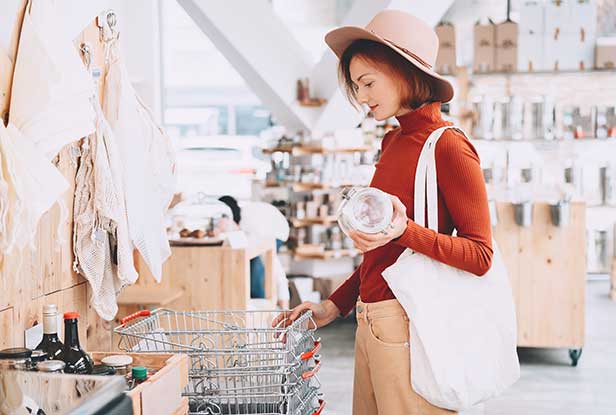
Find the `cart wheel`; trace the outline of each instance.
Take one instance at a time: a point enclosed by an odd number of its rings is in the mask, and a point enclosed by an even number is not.
[[[569,349],[569,354],[571,361],[571,366],[576,367],[580,358],[582,354],[582,348],[578,349]]]

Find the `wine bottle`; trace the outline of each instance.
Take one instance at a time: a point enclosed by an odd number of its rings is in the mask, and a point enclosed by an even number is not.
[[[57,327],[57,315],[58,313],[56,305],[51,304],[49,305],[45,305],[43,309],[43,338],[40,343],[36,346],[35,350],[40,350],[46,353],[49,360],[63,360],[63,344],[59,339]]]

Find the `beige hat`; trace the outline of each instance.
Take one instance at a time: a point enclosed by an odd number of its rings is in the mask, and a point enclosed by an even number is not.
[[[436,88],[435,95],[442,102],[447,102],[451,100],[454,93],[451,83],[435,72],[434,68],[439,46],[439,41],[437,35],[433,29],[423,21],[408,13],[396,10],[384,10],[376,15],[365,28],[350,26],[341,27],[331,31],[325,36],[325,41],[335,54],[340,58],[347,47],[355,40],[366,39],[381,43],[388,46],[411,62],[416,67],[434,79],[433,83]]]

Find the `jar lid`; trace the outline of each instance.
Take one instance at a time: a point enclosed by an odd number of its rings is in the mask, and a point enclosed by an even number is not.
[[[146,379],[147,375],[147,369],[143,366],[136,366],[132,368],[132,377],[135,379],[139,380]]]
[[[47,360],[48,356],[48,353],[44,351],[40,350],[33,350],[31,356],[31,360],[34,362],[38,362],[42,361]]]
[[[0,359],[15,359],[13,360],[22,359],[29,359],[32,354],[32,350],[25,348],[7,348],[9,349],[0,350]]]
[[[66,365],[64,361],[58,360],[47,360],[45,361],[39,362],[36,366],[37,370],[41,372],[56,372],[60,371],[64,369]]]
[[[101,361],[104,365],[112,367],[125,367],[131,365],[133,362],[133,358],[128,355],[111,355],[102,359]]]

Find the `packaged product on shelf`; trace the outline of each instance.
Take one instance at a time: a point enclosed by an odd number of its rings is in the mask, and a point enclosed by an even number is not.
[[[495,26],[495,70],[499,72],[515,72],[518,67],[517,59],[518,57],[518,23],[509,20]]]
[[[595,137],[600,138],[616,137],[616,106],[598,106],[596,113],[596,130]]]
[[[343,199],[338,211],[338,222],[344,233],[348,235],[350,230],[353,230],[372,234],[382,232],[390,225],[393,217],[393,207],[390,196],[378,189],[370,187],[363,188],[357,187],[343,189],[342,194]]]
[[[616,37],[603,37],[596,40],[595,53],[595,69],[616,69]]]
[[[491,21],[483,23],[478,21],[474,27],[474,48],[473,71],[477,73],[483,73],[495,71],[495,24]]]
[[[474,98],[472,104],[473,112],[475,116],[473,122],[473,130],[472,134],[474,138],[488,140],[493,139],[494,111],[494,103],[492,98],[486,95]]]
[[[545,31],[545,13],[544,2],[539,0],[525,0],[520,3],[519,8],[519,32],[521,36],[534,35],[543,35]]]
[[[527,72],[542,71],[548,69],[547,66],[545,56],[546,41],[543,34],[532,34],[520,33],[518,40],[518,47],[517,70],[520,72]]]
[[[609,163],[608,164],[600,168],[600,178],[601,200],[604,205],[612,206],[616,206],[616,165]]]
[[[572,139],[595,138],[595,130],[597,109],[593,106],[564,106],[561,111],[562,113],[562,139]]]
[[[540,139],[551,140],[555,138],[555,107],[553,98],[549,96],[537,96],[532,98],[525,102],[524,125],[524,137],[528,139]]]
[[[456,44],[455,27],[450,23],[441,23],[434,29],[439,39],[439,47],[436,62],[436,72],[443,74],[454,74],[456,67]]]

